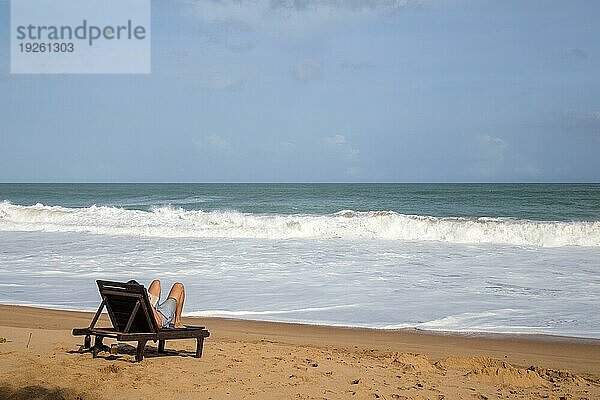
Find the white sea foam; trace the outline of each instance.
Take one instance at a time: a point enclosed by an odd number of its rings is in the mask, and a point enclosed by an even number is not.
[[[70,208],[37,204],[32,206],[14,205],[6,201],[0,203],[0,231],[81,232],[105,235],[120,235],[144,237],[252,238],[271,239],[313,238],[318,239],[376,239],[410,241],[436,241],[454,243],[491,243],[545,247],[574,246],[585,246],[600,247],[600,221],[584,221],[568,222],[519,220],[507,218],[444,218],[428,216],[406,215],[390,211],[361,212],[346,210],[327,215],[313,215],[253,214],[230,211],[193,211],[167,206],[153,208],[149,211],[131,210],[116,207],[94,206],[83,208]]]
[[[483,332],[490,333],[533,334],[561,334],[555,331],[548,324],[549,319],[537,319],[532,317],[528,310],[518,309],[498,309],[484,312],[470,312],[451,315],[425,322],[415,323],[406,323],[375,327],[387,330],[394,330],[412,328],[431,331],[472,333],[479,333]],[[598,337],[598,330],[594,327],[586,327],[573,332],[566,333],[566,335],[576,337]],[[576,321],[564,321],[563,319],[562,323],[573,323]]]
[[[536,247],[493,244],[468,245],[445,242],[424,241],[291,239],[278,241],[249,238],[171,238],[90,234],[71,232],[26,232],[0,231],[0,303],[38,305],[55,308],[95,309],[100,301],[95,279],[126,281],[133,278],[146,285],[153,279],[161,279],[165,289],[177,280],[186,284],[185,314],[202,317],[213,316],[258,320],[391,329],[412,328],[444,331],[545,333],[600,338],[600,316],[589,311],[597,308],[600,300],[599,263],[600,247]]]
[[[296,314],[309,313],[321,311],[326,311],[356,307],[359,305],[354,304],[350,304],[348,305],[343,305],[320,307],[313,307],[285,310],[259,310],[255,311],[247,310],[240,310],[236,311],[228,310],[208,310],[186,313],[185,316],[202,317],[236,317],[269,316],[273,315]]]

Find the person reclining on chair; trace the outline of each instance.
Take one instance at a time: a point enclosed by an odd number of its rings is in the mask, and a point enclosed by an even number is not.
[[[177,282],[173,284],[165,301],[158,305],[161,294],[161,284],[159,280],[153,280],[147,290],[149,299],[155,319],[159,327],[164,328],[174,325],[177,329],[183,327],[181,321],[181,317],[185,296],[184,284]],[[133,280],[127,283],[139,283]]]

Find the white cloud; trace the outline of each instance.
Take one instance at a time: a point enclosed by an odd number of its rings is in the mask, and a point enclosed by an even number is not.
[[[362,178],[364,174],[360,162],[360,153],[359,149],[355,148],[344,135],[340,134],[333,134],[335,135],[323,137],[322,142],[324,148],[330,159],[332,159],[335,163],[336,167],[340,168],[340,172],[344,172],[347,177],[353,180],[356,180]]]
[[[421,8],[422,2],[418,0],[179,0],[186,5],[184,12],[188,13],[204,22],[211,23],[221,21],[235,21],[245,23],[254,28],[284,30],[305,30],[310,27],[323,26],[338,18],[350,18],[368,15],[392,15],[409,8]]]
[[[301,81],[306,82],[310,81],[318,77],[321,73],[323,68],[322,64],[318,61],[310,59],[305,59],[297,62],[294,66],[292,72],[294,78]]]
[[[345,159],[345,160],[354,162],[359,160],[360,151],[352,146],[347,140],[345,136],[340,134],[336,134],[332,136],[328,136],[323,138],[323,142],[327,148],[335,154]]]
[[[535,160],[530,157],[524,157],[517,153],[510,153],[508,145],[504,139],[488,135],[481,135],[476,137],[472,149],[475,153],[476,165],[480,178],[499,179],[505,179],[516,174],[519,179],[532,179],[539,178],[544,175],[544,170],[538,166]]]
[[[226,140],[220,136],[216,135],[208,135],[208,136],[197,138],[193,140],[194,145],[201,151],[212,152],[217,152],[222,154],[226,154],[231,153],[232,147],[230,143]]]
[[[505,153],[507,146],[504,140],[498,137],[493,137],[489,135],[480,135],[475,138],[473,149],[479,174],[483,177],[488,178],[492,178],[502,173],[504,170]]]
[[[410,6],[414,6],[421,3],[417,1],[403,0],[270,0],[269,2],[271,9],[293,10],[303,12],[314,11],[320,9],[331,9],[341,11],[359,11],[379,9],[383,8],[393,10],[401,9]]]
[[[576,114],[574,118],[578,121],[581,122],[600,122],[600,111],[591,111],[593,112],[582,113]]]
[[[255,47],[255,43],[252,37],[254,29],[246,22],[230,18],[225,19],[218,19],[205,24],[204,33],[208,38],[209,42],[219,45],[228,49],[235,53],[239,53],[253,49]]]
[[[492,163],[499,163],[505,160],[505,151],[507,146],[504,140],[500,138],[487,135],[483,135],[478,138],[480,153],[481,157],[486,161]]]
[[[200,74],[200,86],[205,89],[213,90],[218,91],[225,91],[229,90],[231,91],[240,89],[245,83],[245,79],[238,77],[234,77],[221,72],[204,72]]]
[[[359,70],[370,69],[374,68],[374,65],[366,62],[355,62],[343,61],[340,66],[342,69],[349,70]]]
[[[347,140],[346,140],[345,136],[338,134],[335,135],[327,137],[324,138],[324,142],[329,145],[342,145],[347,144]]]

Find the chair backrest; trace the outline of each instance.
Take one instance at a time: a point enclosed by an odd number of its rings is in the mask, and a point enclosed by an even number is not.
[[[111,321],[116,331],[128,333],[155,333],[159,331],[147,294],[146,290],[143,285],[132,283],[126,283],[109,281],[97,280],[99,291],[108,312]]]

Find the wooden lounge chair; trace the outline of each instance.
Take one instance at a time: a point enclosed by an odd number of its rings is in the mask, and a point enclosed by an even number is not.
[[[165,340],[195,338],[197,342],[195,357],[199,358],[202,354],[204,339],[211,334],[202,326],[189,326],[182,328],[160,328],[157,324],[153,314],[146,290],[143,285],[97,280],[99,291],[102,298],[102,302],[89,327],[85,328],[76,328],[71,332],[76,336],[85,336],[83,348],[91,351],[94,357],[101,351],[109,350],[102,342],[104,337],[114,338],[118,341],[137,341],[136,361],[142,361],[145,347],[148,340],[158,341],[158,353],[164,353]],[[105,306],[113,327],[105,328],[95,328],[96,324]],[[91,342],[91,336],[95,336],[94,346],[90,348]]]

